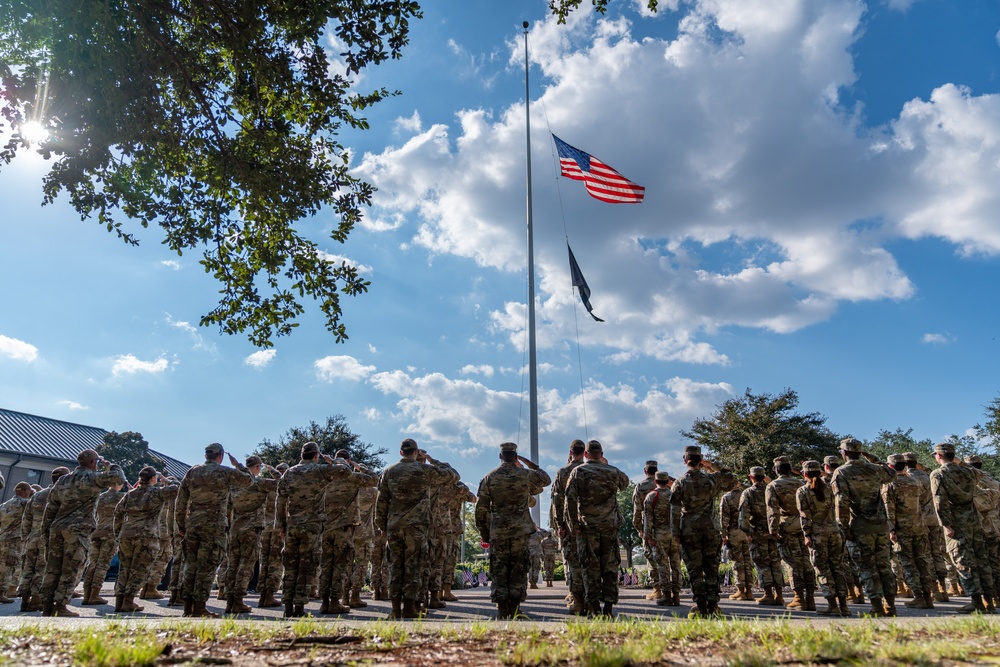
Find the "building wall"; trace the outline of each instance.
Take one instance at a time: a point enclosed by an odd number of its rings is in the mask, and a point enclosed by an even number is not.
[[[26,455],[19,456],[8,454],[0,454],[0,471],[5,479],[5,486],[0,492],[0,502],[7,500],[13,496],[13,487],[22,480],[33,484],[37,483],[44,487],[49,485],[51,481],[50,473],[52,469],[61,466],[65,466],[73,470],[78,462],[48,459]]]

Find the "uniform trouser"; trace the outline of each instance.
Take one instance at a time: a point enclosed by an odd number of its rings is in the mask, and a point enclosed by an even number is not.
[[[897,530],[897,541],[893,548],[897,555],[904,580],[917,598],[932,594],[934,590],[934,566],[931,556],[929,542],[926,533],[916,534],[904,532]]]
[[[560,538],[560,544],[563,556],[564,568],[564,573],[569,590],[575,599],[582,602],[585,601],[585,595],[583,579],[580,570],[580,566],[577,545],[576,534],[568,534],[565,538]]]
[[[224,582],[224,589],[228,597],[234,595],[240,598],[246,595],[247,587],[253,575],[254,566],[258,559],[260,552],[261,528],[249,528],[230,533],[228,542],[227,555],[229,566],[226,571]]]
[[[388,589],[389,573],[389,560],[387,550],[387,542],[384,535],[376,533],[373,543],[373,547],[371,561],[371,585],[373,589],[385,588]]]
[[[694,599],[711,603],[719,602],[719,572],[721,545],[721,534],[707,528],[698,532],[692,531],[690,533],[682,532],[680,536],[680,542],[682,557],[686,565]]]
[[[260,567],[258,578],[258,590],[262,592],[266,590],[273,594],[280,588],[282,575],[282,555],[283,541],[278,531],[268,528],[263,531],[261,540]]]
[[[815,579],[822,596],[826,598],[837,596],[847,597],[847,578],[845,572],[845,544],[840,531],[825,533],[819,533],[812,536],[809,551],[810,560],[815,573]]]
[[[656,563],[655,546],[647,543],[644,540],[643,547],[643,553],[649,565],[648,572],[650,586],[654,588],[662,587],[662,581],[659,576],[659,568]]]
[[[20,576],[20,570],[22,558],[20,539],[12,537],[8,540],[0,541],[0,595],[5,595],[8,588],[16,584]]]
[[[39,595],[45,569],[46,557],[45,545],[39,537],[29,537],[25,544],[24,553],[22,560],[22,568],[19,592],[21,596]]]
[[[809,561],[809,554],[804,542],[804,534],[799,532],[782,534],[783,540],[777,545],[783,562],[791,569],[792,590],[815,589],[816,584],[814,571]]]
[[[184,536],[183,548],[184,554],[184,569],[181,590],[182,599],[198,603],[207,601],[210,595],[213,580],[226,551],[227,538],[225,525],[207,524],[199,526],[189,525]]]
[[[320,571],[319,592],[321,597],[333,600],[339,600],[342,596],[353,563],[355,526],[342,526],[324,530],[322,540],[322,558]]]
[[[959,580],[964,590],[967,595],[993,595],[993,585],[992,574],[989,570],[984,537],[980,525],[970,524],[965,526],[954,526],[954,537],[945,537],[947,549],[958,575]]]
[[[579,571],[583,578],[584,598],[588,606],[594,608],[601,602],[616,604],[618,600],[618,584],[620,557],[617,528],[601,528],[589,526],[581,526],[576,536],[577,542],[577,554],[579,561]]]
[[[678,543],[671,533],[654,536],[652,552],[654,568],[657,572],[657,580],[663,592],[679,593],[681,581],[680,556],[680,551]]]
[[[387,533],[387,542],[389,565],[389,594],[392,599],[403,599],[415,602],[422,599],[424,591],[423,582],[424,565],[427,558],[427,526],[409,526]]]
[[[445,558],[445,553],[447,536],[443,533],[433,530],[428,532],[428,545],[427,580],[426,589],[432,593],[440,591],[442,587],[442,571]]]
[[[894,597],[896,589],[895,577],[891,567],[889,540],[887,533],[866,533],[854,535],[854,539],[847,542],[847,547],[859,571],[859,576],[861,584],[869,598],[883,598],[887,596]]]
[[[446,547],[444,566],[442,568],[442,585],[448,587],[454,585],[455,573],[461,547],[461,541],[462,533],[447,533],[446,538],[447,549]]]
[[[940,581],[944,580],[948,577],[949,557],[944,542],[944,535],[943,530],[939,524],[926,526],[930,556],[933,566],[933,572],[936,580]]]
[[[184,563],[184,557],[183,538],[176,534],[172,538],[173,554],[174,554],[170,580],[168,587],[170,591],[177,591],[179,595],[182,588]]]
[[[753,580],[753,562],[751,558],[749,540],[743,530],[730,530],[728,542],[730,560],[733,566],[735,585],[740,586],[752,586]]]
[[[765,588],[774,587],[780,590],[785,584],[783,571],[781,567],[781,561],[776,542],[768,533],[753,534],[749,547],[751,558],[757,570],[759,584]]]
[[[50,529],[45,565],[45,572],[42,582],[40,596],[43,603],[51,602],[57,605],[68,602],[71,598],[73,591],[80,580],[89,549],[91,529],[81,532],[78,528],[57,526]]]
[[[529,583],[537,583],[541,572],[542,564],[540,555],[534,555],[529,553],[529,563],[530,563],[528,579]]]
[[[490,542],[489,562],[491,585],[491,599],[494,603],[507,602],[520,603],[526,599],[527,578],[530,565],[529,536],[525,535],[500,539],[492,538]]]
[[[992,588],[995,596],[998,592],[1000,588],[1000,536],[994,534],[985,536],[985,548],[993,585]]]
[[[542,560],[542,577],[545,582],[550,582],[554,581],[555,575],[555,568],[556,564],[555,555],[543,555]]]
[[[157,589],[165,574],[168,566],[173,555],[173,541],[171,536],[167,535],[162,535],[159,539],[159,548],[157,558],[150,570],[146,584]],[[162,525],[159,530],[164,531],[164,527]]]
[[[355,530],[354,542],[354,557],[350,573],[350,587],[353,592],[360,593],[365,584],[368,569],[372,554],[372,534],[370,528],[365,530],[359,529]]]
[[[900,562],[899,555],[894,546],[890,549],[891,565],[896,580],[897,588],[907,583],[904,575],[902,566]]]
[[[285,604],[303,605],[308,604],[310,590],[314,583],[321,540],[321,527],[315,523],[287,527],[282,554],[283,573],[282,596]]]
[[[119,545],[120,562],[118,574],[115,585],[115,594],[135,597],[139,594],[142,588],[148,580],[150,572],[158,556],[158,540],[151,540],[147,536],[139,534],[122,538]]]
[[[118,542],[116,537],[113,533],[93,534],[89,555],[89,562],[84,581],[85,590],[94,586],[100,587],[103,583],[115,554],[118,550]]]

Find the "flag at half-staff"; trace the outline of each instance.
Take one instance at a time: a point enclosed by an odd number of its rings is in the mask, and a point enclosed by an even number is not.
[[[639,203],[643,201],[645,188],[627,179],[614,169],[587,153],[567,144],[552,133],[559,157],[561,175],[571,179],[584,181],[587,192],[593,197],[608,203]]]
[[[593,313],[593,309],[590,300],[591,291],[588,284],[581,271],[571,248],[567,243],[569,255],[570,269],[572,281],[572,285],[577,288],[582,302],[588,312],[596,322],[605,322]]]

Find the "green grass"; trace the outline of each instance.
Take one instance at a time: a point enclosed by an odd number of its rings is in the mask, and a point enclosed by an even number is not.
[[[98,633],[91,633],[76,639],[73,651],[73,664],[83,667],[151,667],[163,652],[164,644],[147,640],[137,641],[132,638],[112,638],[112,634]]]

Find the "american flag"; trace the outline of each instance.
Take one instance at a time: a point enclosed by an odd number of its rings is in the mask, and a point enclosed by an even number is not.
[[[639,203],[643,201],[645,188],[629,180],[612,168],[587,153],[569,145],[553,134],[560,160],[561,175],[571,179],[584,181],[587,192],[594,198],[610,203]]]

